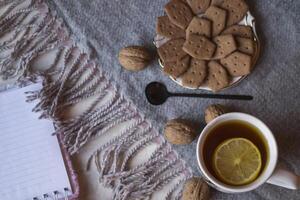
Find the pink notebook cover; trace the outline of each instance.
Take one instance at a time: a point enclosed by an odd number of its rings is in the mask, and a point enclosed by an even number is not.
[[[71,158],[69,154],[63,146],[62,142],[62,135],[58,135],[58,139],[62,153],[64,160],[67,171],[69,178],[72,189],[72,192],[73,194],[67,197],[71,200],[78,200],[79,196],[79,192],[80,190],[79,186],[78,177],[75,171],[72,163]]]

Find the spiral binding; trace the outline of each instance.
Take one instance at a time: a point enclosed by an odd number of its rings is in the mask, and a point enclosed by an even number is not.
[[[43,194],[43,195],[42,199],[41,197],[35,197],[31,200],[69,200],[68,195],[69,197],[70,191],[68,188],[64,188],[64,192],[62,193],[58,191],[53,191],[53,193],[51,194]]]

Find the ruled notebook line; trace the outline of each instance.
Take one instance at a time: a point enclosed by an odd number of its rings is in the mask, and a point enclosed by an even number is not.
[[[51,135],[55,131],[52,122],[48,120],[38,120],[39,114],[31,112],[36,103],[26,103],[24,91],[33,91],[42,87],[38,84],[35,84],[21,89],[16,89],[0,93],[0,158],[1,162],[0,167],[0,196],[1,200],[32,200],[33,197],[47,193],[51,193],[56,190],[61,191],[66,187],[71,188],[65,165],[63,160],[61,151],[56,137]]]

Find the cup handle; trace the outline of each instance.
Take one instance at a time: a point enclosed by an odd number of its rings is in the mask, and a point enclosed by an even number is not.
[[[282,168],[277,168],[274,172],[270,178],[267,182],[267,183],[275,185],[286,188],[295,190],[300,189],[300,176],[297,175],[289,171]]]

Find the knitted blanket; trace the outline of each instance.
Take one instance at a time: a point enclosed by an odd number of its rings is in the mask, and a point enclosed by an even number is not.
[[[300,94],[298,77],[300,70],[298,64],[299,58],[299,20],[300,2],[291,0],[285,1],[256,0],[251,2],[251,11],[256,18],[260,38],[264,45],[260,61],[252,74],[237,87],[229,90],[228,93],[247,93],[253,95],[255,100],[251,102],[242,102],[190,99],[170,99],[164,106],[154,107],[149,105],[144,96],[144,87],[151,81],[162,81],[167,84],[171,91],[183,91],[183,89],[164,76],[156,62],[145,71],[134,74],[123,70],[118,64],[117,55],[121,47],[133,44],[144,44],[154,51],[152,43],[155,33],[156,16],[163,15],[164,0],[152,1],[148,0],[142,1],[132,0],[120,1],[92,0],[62,1],[56,0],[48,2],[54,12],[50,12],[46,4],[40,0],[1,0],[0,7],[5,10],[0,19],[1,44],[0,49],[0,73],[2,79],[18,79],[18,83],[22,85],[42,79],[44,87],[41,91],[34,91],[28,96],[29,100],[39,99],[40,102],[34,111],[41,113],[41,118],[51,118],[55,124],[57,133],[63,133],[65,146],[71,154],[78,152],[82,146],[95,137],[101,137],[109,129],[124,122],[132,122],[131,126],[105,145],[101,146],[91,157],[89,164],[94,164],[98,167],[100,181],[113,189],[115,199],[150,199],[152,194],[172,182],[173,186],[163,199],[181,199],[181,186],[188,177],[199,174],[196,161],[195,144],[179,147],[171,147],[159,133],[167,119],[181,117],[193,119],[203,126],[203,109],[211,103],[222,103],[236,110],[252,114],[262,119],[273,129],[279,143],[281,163],[300,175],[300,151],[298,147],[299,129],[298,117],[300,113],[299,100]],[[300,193],[265,184],[253,192],[237,195],[223,194],[213,190],[212,199],[281,199],[285,198],[296,199],[300,198]],[[130,160],[140,151],[152,143],[157,144],[157,148],[145,162],[137,166],[130,166]],[[47,55],[53,56],[53,61],[46,70],[38,71],[32,69],[31,64],[34,60]],[[85,101],[93,102],[75,118],[66,118],[67,110]],[[105,104],[101,103],[103,99],[109,99]]]

